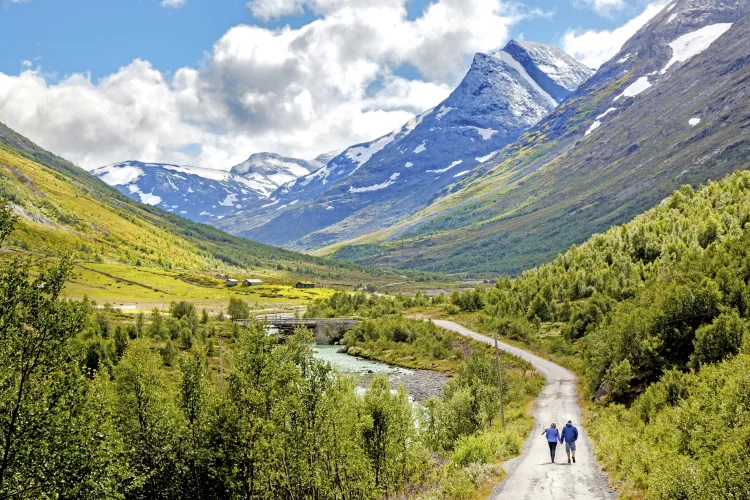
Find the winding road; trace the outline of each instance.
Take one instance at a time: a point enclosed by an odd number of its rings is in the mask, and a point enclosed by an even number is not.
[[[585,500],[613,499],[617,497],[615,490],[609,485],[607,477],[597,464],[593,455],[591,443],[581,423],[581,414],[577,396],[577,378],[572,372],[550,361],[508,344],[498,342],[499,348],[531,363],[547,380],[537,400],[534,415],[534,429],[526,440],[522,454],[504,463],[507,474],[506,479],[494,489],[489,498],[493,500],[507,499],[512,500],[526,499],[530,500],[558,498]],[[576,455],[577,463],[568,465],[563,445],[558,447],[555,465],[550,463],[548,446],[545,439],[541,434],[553,421],[560,426],[570,419],[579,430]],[[436,325],[489,345],[494,345],[494,340],[450,321],[442,320],[432,320]]]

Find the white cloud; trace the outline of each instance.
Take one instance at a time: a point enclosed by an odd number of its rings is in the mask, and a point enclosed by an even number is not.
[[[254,0],[247,1],[247,6],[251,11],[253,15],[259,19],[267,21],[272,19],[303,12],[303,8],[304,2],[300,0],[268,0],[264,1]]]
[[[562,47],[568,54],[592,68],[596,68],[613,57],[621,48],[626,41],[630,38],[643,26],[664,8],[672,0],[657,0],[650,3],[642,13],[621,26],[612,30],[590,30],[581,32],[574,30],[568,30],[564,35],[562,41]]]
[[[322,152],[370,140],[404,124],[413,115],[440,102],[463,75],[474,52],[495,50],[507,41],[509,28],[521,16],[498,0],[438,0],[428,5],[422,15],[413,20],[407,19],[406,0],[254,0],[248,7],[271,18],[306,6],[320,14],[317,19],[297,29],[286,27],[274,30],[244,24],[226,31],[198,67],[184,67],[167,76],[152,67],[148,61],[136,60],[99,81],[85,74],[74,74],[52,84],[38,68],[25,68],[17,77],[0,73],[0,119],[45,147],[88,168],[129,159],[182,163],[226,169],[255,152],[268,151],[309,158]],[[423,77],[411,80],[397,75],[402,65],[414,66]]]
[[[585,5],[595,10],[599,14],[605,16],[609,16],[615,11],[621,10],[628,6],[626,0],[581,0]]]
[[[187,0],[162,0],[161,4],[159,4],[163,7],[168,8],[179,8],[183,7],[186,3]]]

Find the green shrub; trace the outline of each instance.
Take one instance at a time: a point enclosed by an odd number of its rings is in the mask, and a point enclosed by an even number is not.
[[[694,366],[701,364],[718,362],[736,355],[742,346],[743,337],[747,330],[747,324],[739,315],[736,310],[732,310],[721,314],[710,324],[702,326],[696,330],[695,338],[693,342],[695,350],[692,360]]]
[[[453,452],[451,455],[451,467],[466,467],[472,464],[488,464],[495,463],[502,459],[515,455],[520,451],[521,445],[518,436],[502,432],[498,432],[493,430],[479,434],[464,436],[457,441]]]

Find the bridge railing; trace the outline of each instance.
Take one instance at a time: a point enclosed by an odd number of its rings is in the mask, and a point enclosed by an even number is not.
[[[304,325],[314,327],[319,325],[340,326],[345,326],[352,327],[362,320],[359,318],[299,318],[280,315],[269,315],[261,317],[235,320],[235,322],[243,326],[247,326],[254,321],[260,321],[272,326],[289,326]]]

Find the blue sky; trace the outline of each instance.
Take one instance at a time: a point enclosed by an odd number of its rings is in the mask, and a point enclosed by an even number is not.
[[[247,0],[190,0],[180,8],[163,8],[158,0],[34,0],[23,3],[6,2],[0,10],[0,37],[4,47],[0,54],[0,72],[17,75],[22,69],[22,61],[33,61],[48,74],[62,76],[76,72],[89,72],[96,78],[115,72],[120,67],[137,58],[148,60],[159,70],[170,73],[181,67],[199,65],[205,51],[231,27],[238,24],[255,24],[267,27],[291,26],[296,27],[306,24],[317,16],[309,12],[267,22],[256,19],[245,5]],[[624,23],[645,2],[631,2],[630,6],[602,16],[582,1],[556,0],[528,0],[521,3],[529,9],[538,9],[550,13],[549,17],[533,15],[514,26],[511,36],[558,45],[566,30],[611,29]],[[413,0],[408,6],[410,19],[417,17],[431,0]]]
[[[0,120],[48,149],[88,169],[124,160],[183,163],[226,170],[256,152],[268,151],[305,158],[374,139],[403,125],[413,116],[442,102],[465,74],[475,53],[499,49],[512,37],[555,44],[593,68],[616,54],[622,44],[670,0],[0,0]]]

